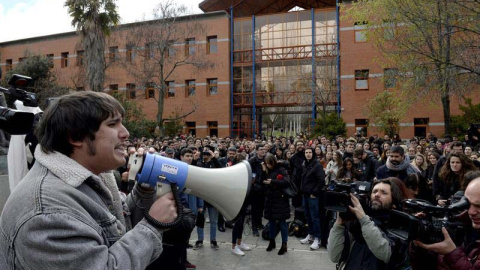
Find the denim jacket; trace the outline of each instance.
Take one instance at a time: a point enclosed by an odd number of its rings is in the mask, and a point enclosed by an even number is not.
[[[67,269],[144,269],[162,253],[162,231],[158,230],[143,219],[143,215],[140,208],[149,207],[155,199],[155,193],[144,194],[136,185],[131,194],[125,199],[120,195],[112,173],[105,173],[97,176],[70,158],[57,152],[45,154],[38,147],[35,152],[36,162],[30,171],[14,190],[7,201],[0,219],[0,269],[34,269],[38,270]],[[137,224],[132,229],[130,224]]]

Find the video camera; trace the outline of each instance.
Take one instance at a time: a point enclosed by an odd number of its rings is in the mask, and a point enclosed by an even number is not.
[[[28,133],[32,131],[35,115],[32,113],[16,110],[0,106],[0,129],[12,135],[20,135]],[[23,102],[24,106],[33,107],[38,107],[38,102],[35,94],[17,88],[28,86],[32,80],[30,77],[14,74],[8,83],[11,87],[8,89],[0,87],[0,91],[9,95],[15,99]]]
[[[388,224],[388,232],[395,237],[404,241],[409,241],[417,239],[427,244],[440,242],[444,240],[441,228],[445,227],[454,242],[458,245],[464,242],[467,226],[464,222],[461,222],[459,218],[460,214],[469,207],[469,203],[465,196],[461,200],[446,207],[435,206],[427,201],[416,199],[409,199],[402,202],[404,211],[392,210]],[[423,211],[423,217],[418,217],[407,212],[418,212]]]
[[[359,200],[363,208],[365,209],[369,208],[371,187],[372,187],[371,182],[357,181],[350,183],[343,180],[332,180],[326,188],[325,196],[325,208],[332,211],[339,212],[339,214],[342,219],[349,220],[356,217],[349,210],[348,206],[353,206],[351,200],[350,194],[354,194]]]

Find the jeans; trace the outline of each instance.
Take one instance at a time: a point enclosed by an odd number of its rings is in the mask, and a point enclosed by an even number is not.
[[[286,221],[287,220],[274,221],[276,220],[269,220],[269,235],[270,239],[275,239],[277,232],[277,224],[279,225],[282,239],[282,243],[286,243],[288,240],[288,227]]]
[[[305,216],[306,216],[307,221],[308,225],[308,234],[312,235],[316,238],[320,239],[321,235],[320,223],[319,210],[319,199],[318,197],[314,198],[310,198],[310,195],[304,195]]]
[[[210,221],[210,240],[216,240],[217,222],[218,216],[218,212],[214,207],[209,205],[210,206],[206,206],[206,210],[205,208],[204,211],[208,210],[209,217]],[[197,227],[198,240],[203,242],[204,238],[204,228],[201,228]]]
[[[245,213],[242,213],[241,215],[235,223],[232,232],[232,244],[236,244],[236,243],[238,239],[242,239],[242,235],[244,228],[245,217]]]

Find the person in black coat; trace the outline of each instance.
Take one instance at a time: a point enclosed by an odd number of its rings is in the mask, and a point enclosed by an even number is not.
[[[313,149],[308,147],[305,150],[305,161],[302,167],[302,180],[300,190],[303,195],[305,210],[305,214],[308,225],[308,234],[306,238],[299,241],[303,244],[313,243],[310,247],[313,250],[319,249],[320,245],[321,232],[320,215],[320,206],[321,208],[320,200],[323,200],[322,195],[322,191],[325,184],[325,174],[323,168],[317,159],[313,158]]]
[[[266,250],[269,251],[273,250],[276,246],[275,240],[277,224],[279,225],[282,238],[282,246],[278,253],[280,256],[287,252],[288,230],[286,220],[290,218],[290,207],[289,198],[283,194],[283,189],[289,186],[288,182],[290,180],[286,169],[278,163],[274,155],[268,153],[265,157],[265,162],[262,164],[263,170],[261,178],[265,186],[266,196],[264,214],[265,219],[269,220],[269,232],[270,242]]]

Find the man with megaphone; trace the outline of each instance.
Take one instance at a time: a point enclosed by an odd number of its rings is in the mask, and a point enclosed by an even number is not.
[[[0,269],[118,269],[144,269],[162,253],[162,239],[163,229],[156,227],[155,223],[172,223],[177,217],[177,207],[171,192],[157,199],[154,188],[146,188],[136,184],[126,200],[122,199],[115,182],[113,174],[109,172],[125,163],[124,151],[129,133],[122,124],[124,109],[114,98],[107,94],[85,91],[64,96],[46,110],[36,130],[39,144],[35,152],[36,162],[30,171],[14,190],[7,201],[0,219]],[[147,212],[152,220],[143,219]]]

